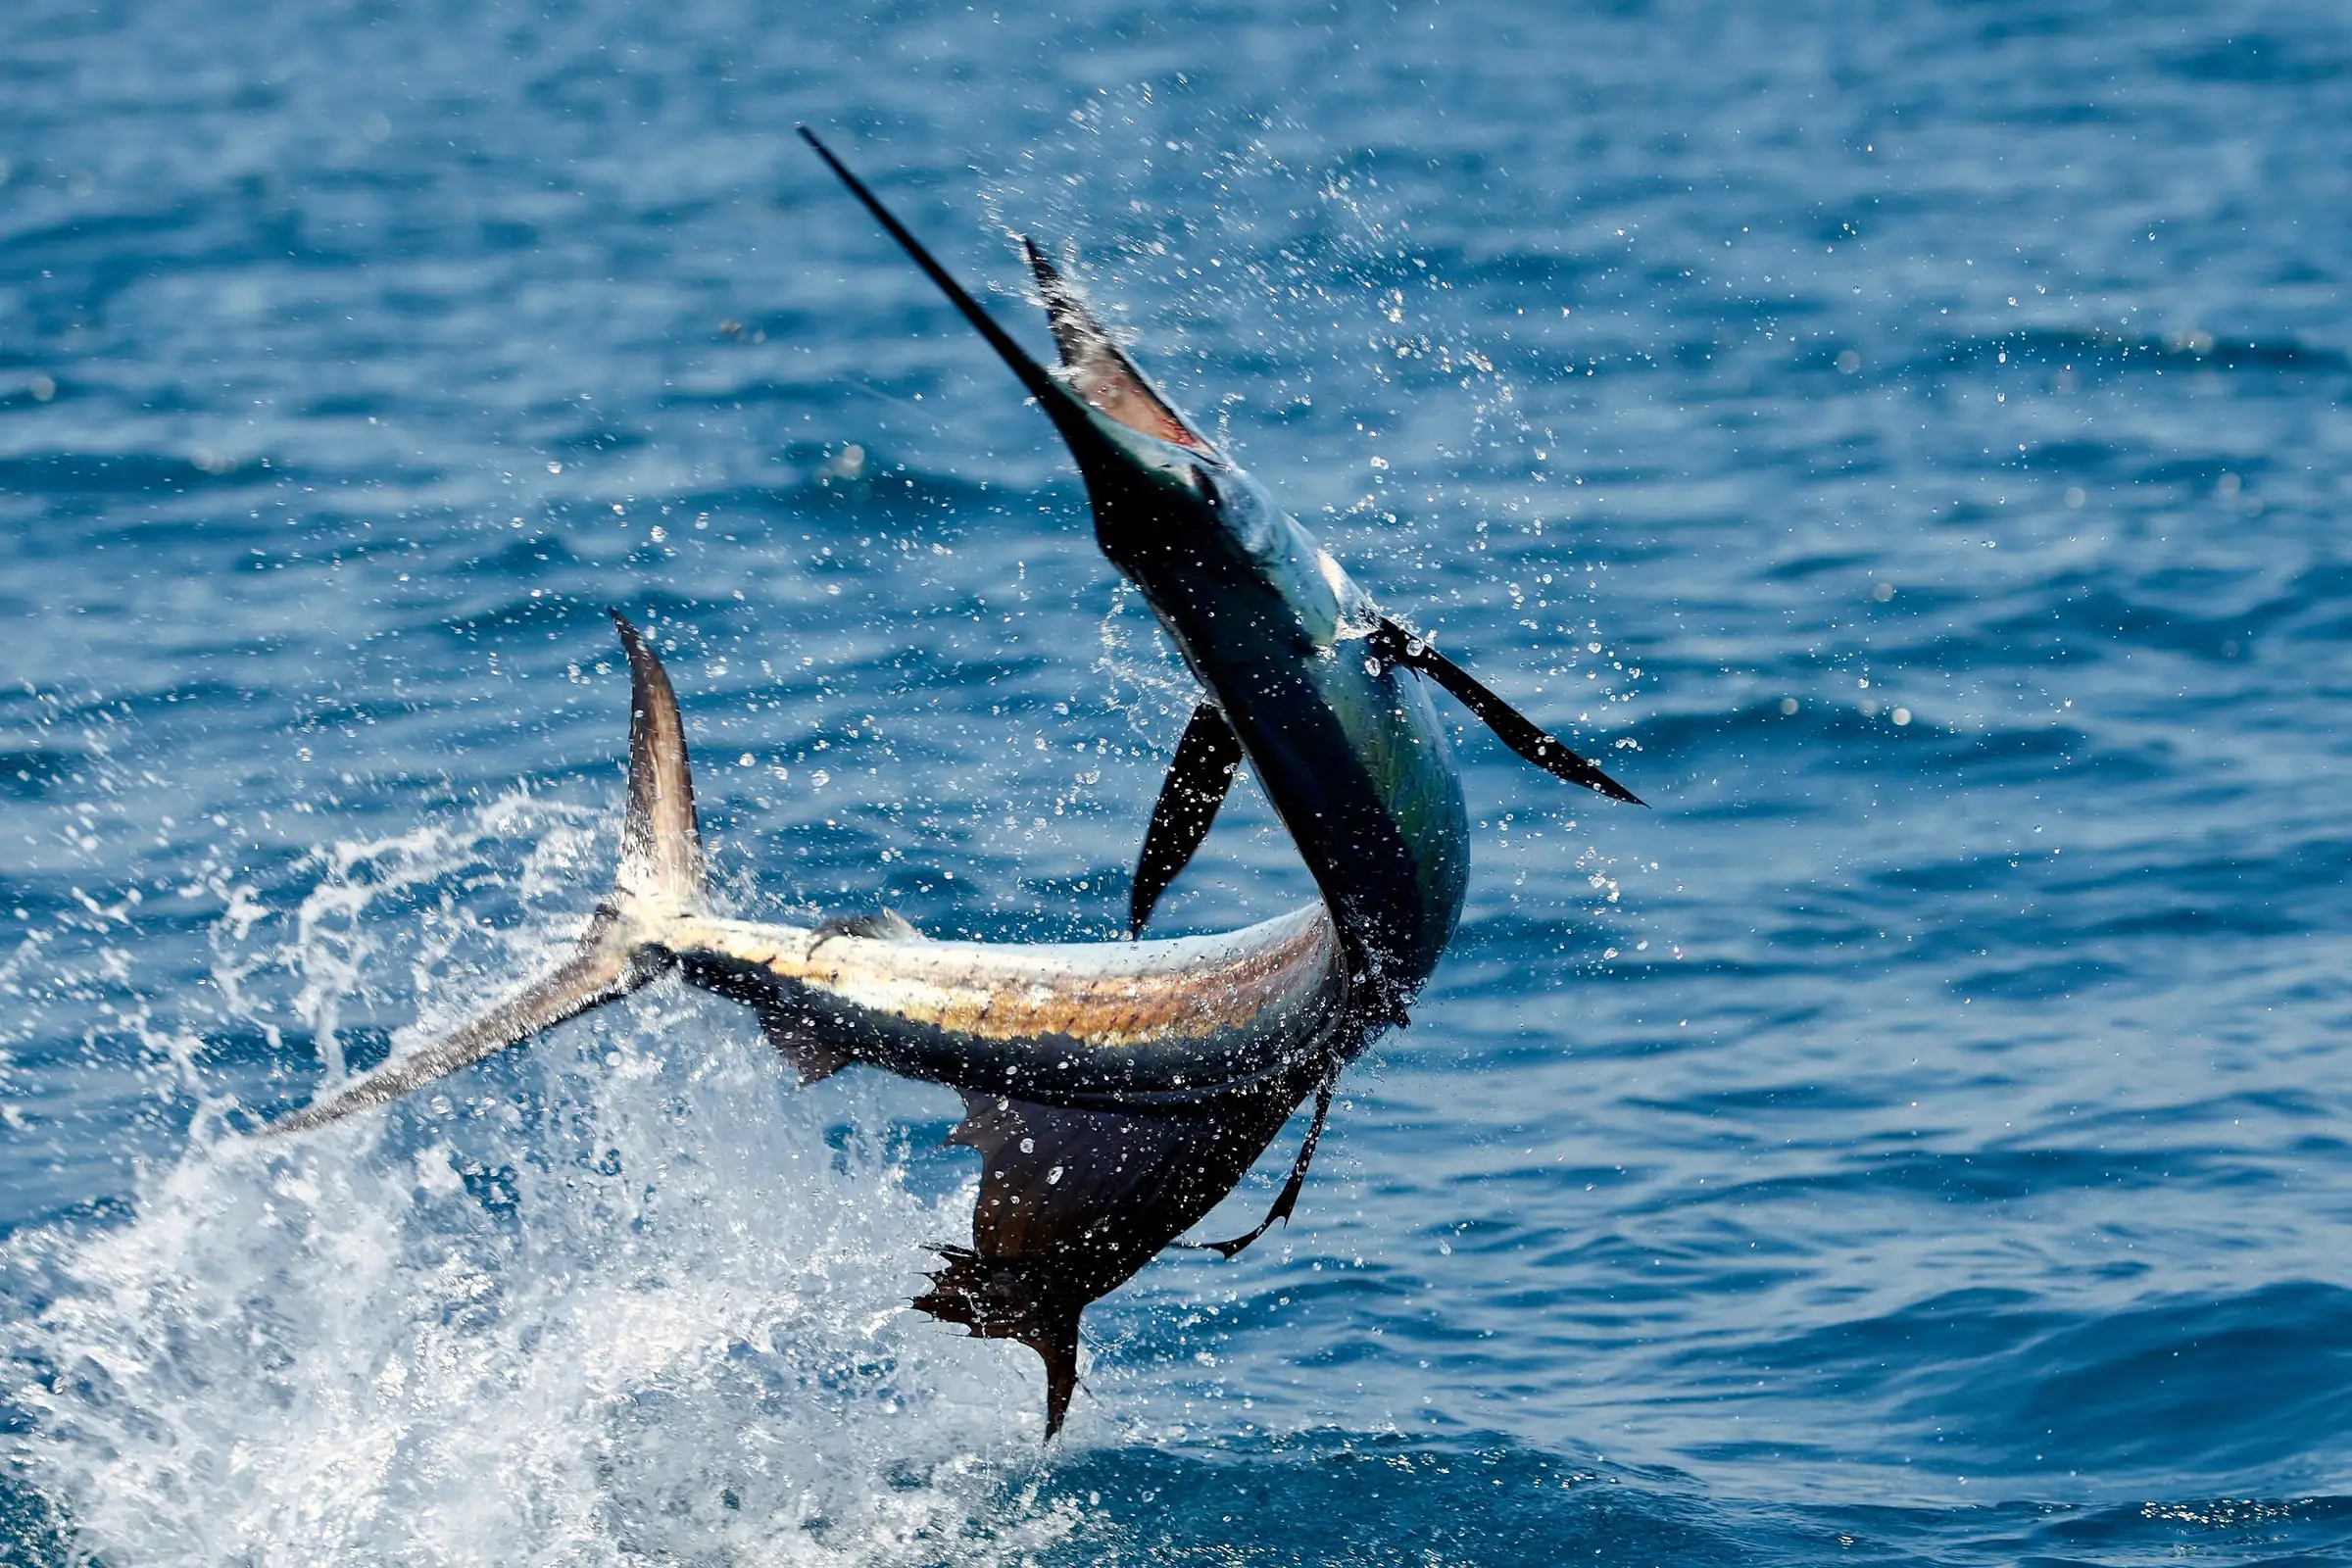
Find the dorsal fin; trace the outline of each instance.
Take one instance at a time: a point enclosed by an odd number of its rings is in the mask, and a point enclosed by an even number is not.
[[[1072,390],[1097,411],[1132,430],[1205,453],[1214,453],[1214,446],[1160,395],[1095,318],[1077,287],[1054,267],[1032,241],[1024,236],[1021,242],[1044,302]]]

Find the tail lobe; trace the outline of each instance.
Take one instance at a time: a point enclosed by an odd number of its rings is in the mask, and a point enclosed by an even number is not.
[[[639,906],[641,912],[671,914],[701,911],[704,904],[705,862],[681,720],[673,688],[657,656],[641,634],[616,609],[610,612],[625,649],[632,676],[632,711],[629,738],[628,795],[614,900]]]
[[[423,1049],[405,1054],[364,1077],[269,1125],[265,1133],[273,1136],[306,1131],[395,1099],[569,1018],[632,992],[667,965],[645,965],[620,935],[621,920],[609,906],[598,910],[573,956],[558,969]]]
[[[552,972],[422,1049],[405,1054],[264,1129],[270,1136],[306,1131],[397,1098],[584,1012],[635,991],[671,968],[675,961],[661,946],[663,933],[675,919],[705,907],[705,865],[682,726],[673,690],[656,655],[635,627],[612,612],[633,675],[629,776],[620,861],[612,892],[594,913],[569,958]]]

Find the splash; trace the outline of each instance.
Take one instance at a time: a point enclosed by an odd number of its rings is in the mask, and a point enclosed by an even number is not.
[[[927,1243],[957,1237],[972,1197],[910,1178],[908,1116],[946,1115],[925,1092],[873,1079],[798,1094],[747,1022],[671,985],[486,1065],[439,1095],[318,1136],[265,1146],[235,1137],[224,1098],[209,1099],[180,1156],[143,1174],[124,1223],[36,1230],[11,1240],[5,1258],[11,1314],[12,1464],[66,1519],[80,1548],[122,1563],[546,1561],[982,1562],[1025,1556],[1079,1528],[1070,1504],[1037,1501],[1037,1397],[1020,1365],[903,1311]],[[530,967],[579,893],[554,866],[597,858],[579,817],[510,796],[447,829],[321,851],[272,906],[248,889],[216,931],[216,979],[229,1010],[255,1029],[290,1011],[328,1037],[374,974],[409,968],[431,1015],[455,1013]],[[389,911],[489,879],[535,913],[511,933],[393,920]]]

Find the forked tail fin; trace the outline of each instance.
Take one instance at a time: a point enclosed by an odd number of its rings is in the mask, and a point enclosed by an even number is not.
[[[620,859],[612,892],[592,917],[570,957],[554,971],[425,1048],[407,1053],[266,1128],[267,1136],[303,1131],[383,1103],[607,1002],[625,996],[665,972],[675,962],[660,944],[673,920],[704,909],[706,875],[687,755],[674,691],[655,653],[630,621],[612,612],[632,671],[628,791]]]

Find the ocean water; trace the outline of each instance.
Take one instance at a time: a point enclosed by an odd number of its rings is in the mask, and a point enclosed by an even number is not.
[[[2010,4],[888,7],[14,0],[0,30],[0,1563],[2292,1563],[2352,1557],[2352,437],[2351,18],[2334,6]],[[1393,607],[1654,804],[1614,809],[1462,733],[1476,866],[1463,931],[1406,1030],[1357,1066],[1295,1222],[1236,1261],[1167,1256],[1091,1313],[1091,1362],[1066,1440],[1042,1449],[1036,1363],[906,1312],[931,1243],[960,1239],[975,1174],[947,1093],[857,1071],[801,1093],[737,1009],[664,985],[354,1124],[263,1150],[235,1134],[532,972],[595,904],[611,863],[627,696],[604,606],[653,619],[678,681],[728,899],[754,915],[898,908],[932,932],[1107,940],[1190,688],[1094,549],[1069,464],[1008,377],[789,132],[814,124],[1042,351],[1008,233],[1061,245],[1141,358]],[[1159,920],[1171,932],[1266,915],[1310,891],[1261,800],[1245,785]],[[1278,1152],[1214,1223],[1265,1202]]]

